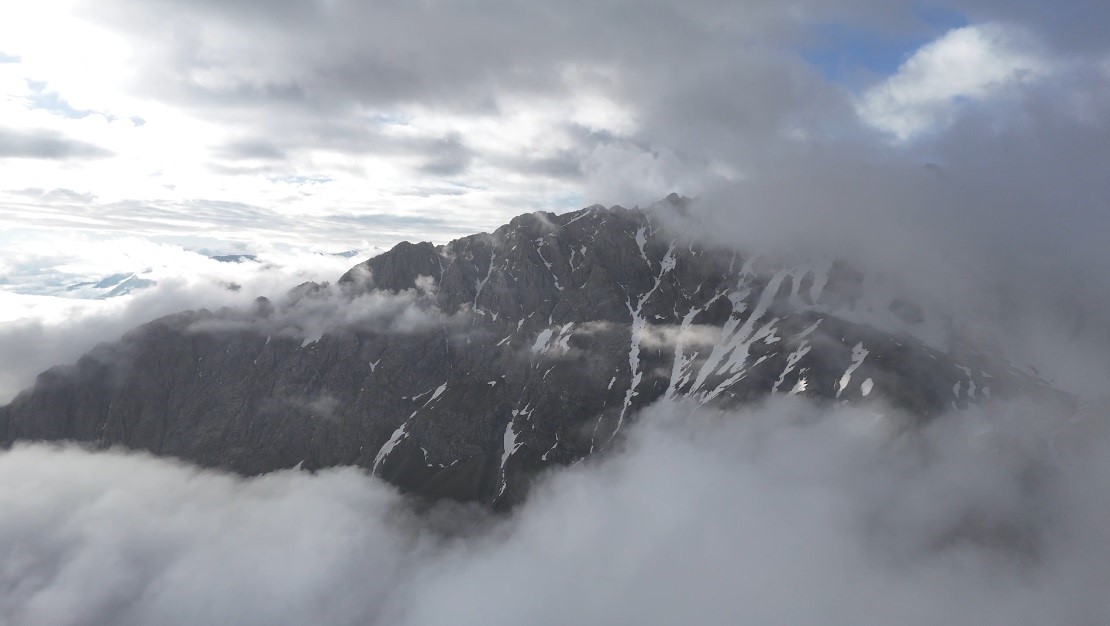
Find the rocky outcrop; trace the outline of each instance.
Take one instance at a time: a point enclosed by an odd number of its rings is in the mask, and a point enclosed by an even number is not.
[[[273,303],[263,300],[250,312],[186,312],[145,324],[115,344],[101,346],[72,365],[51,369],[0,412],[0,440],[71,439],[102,445],[119,444],[252,475],[280,468],[358,465],[416,494],[508,505],[524,495],[529,479],[544,468],[571,463],[611,446],[639,409],[664,397],[727,407],[775,394],[797,394],[828,402],[874,403],[878,411],[894,406],[921,419],[989,397],[1044,384],[990,357],[955,345],[938,345],[919,330],[931,322],[921,309],[897,295],[869,288],[864,275],[839,262],[779,266],[677,236],[663,227],[657,212],[680,210],[681,199],[671,198],[646,210],[594,207],[562,215],[536,213],[519,216],[493,233],[465,237],[440,246],[404,243],[351,269],[333,286],[306,284]],[[437,313],[417,325],[331,325],[320,335],[296,325],[296,307],[325,298],[353,303],[375,293],[407,295],[412,306]],[[283,328],[261,323],[285,315]]]

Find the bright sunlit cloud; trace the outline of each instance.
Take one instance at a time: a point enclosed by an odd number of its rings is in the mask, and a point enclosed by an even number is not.
[[[907,140],[926,132],[942,130],[950,125],[962,106],[968,103],[980,103],[1002,95],[1008,87],[1028,83],[1043,77],[1054,69],[1052,60],[1044,58],[1030,32],[995,24],[986,24],[955,29],[915,52],[893,75],[864,93],[856,107],[864,121],[900,140]]]

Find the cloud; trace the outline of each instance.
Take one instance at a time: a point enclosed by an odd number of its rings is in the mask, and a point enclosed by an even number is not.
[[[1033,81],[1052,71],[1051,63],[1038,51],[1030,33],[996,24],[985,24],[955,29],[916,51],[893,75],[864,93],[857,105],[857,110],[864,121],[904,141],[926,132],[934,132],[951,124],[958,108],[965,102],[980,102],[997,96],[1009,86]]]
[[[892,437],[897,428],[875,415],[848,408],[821,409],[801,402],[779,402],[725,417],[666,404],[649,409],[622,451],[553,474],[507,519],[488,518],[470,509],[434,509],[422,515],[379,481],[350,468],[309,473],[285,471],[245,480],[135,454],[23,445],[0,455],[0,548],[6,567],[0,575],[0,612],[11,623],[238,623],[483,624],[769,623],[934,624],[939,616],[950,623],[1101,623],[1109,618],[1102,591],[1110,549],[1103,527],[1109,474],[1105,412],[1089,412],[1086,432],[1049,419],[1035,407],[1018,405],[942,418],[914,436]]]
[[[983,26],[954,31],[917,51],[894,78],[876,84],[877,94],[894,84],[907,114],[941,126],[908,142],[888,143],[882,134],[859,126],[855,109],[836,110],[820,119],[835,126],[801,126],[805,132],[745,141],[735,126],[708,115],[702,118],[717,137],[679,121],[665,131],[692,152],[703,148],[706,160],[733,165],[734,177],[703,178],[690,211],[702,224],[681,223],[676,228],[696,231],[710,240],[753,254],[803,263],[838,257],[896,284],[913,300],[945,312],[955,331],[1001,348],[1013,362],[1033,364],[1054,383],[1081,394],[1100,393],[1101,381],[1110,375],[1110,340],[1104,323],[1110,306],[1110,280],[1100,268],[1110,266],[1110,255],[1097,234],[1110,230],[1110,217],[1099,200],[1110,196],[1110,186],[1091,167],[1110,158],[1106,112],[1110,112],[1110,93],[1105,89],[1103,56],[1065,56],[1038,42],[1034,25],[997,30]],[[943,55],[970,46],[969,58],[940,63]],[[953,106],[944,98],[962,92],[980,100]],[[1035,80],[1011,79],[1021,67],[1038,68]],[[671,174],[683,171],[677,166],[663,169]],[[787,101],[786,113],[799,111]]]
[[[101,158],[113,155],[110,151],[89,143],[67,138],[56,132],[47,130],[41,131],[16,130],[0,128],[0,158],[16,158],[58,160],[89,158]]]
[[[356,262],[350,258],[299,251],[287,251],[259,246],[244,251],[256,254],[258,262],[221,263],[203,254],[174,245],[158,244],[135,238],[90,238],[77,235],[66,238],[65,253],[39,248],[38,236],[8,242],[0,269],[0,354],[0,402],[5,402],[33,383],[35,376],[51,366],[70,363],[99,343],[116,341],[130,329],[161,316],[188,310],[251,307],[255,298],[265,295],[279,300],[291,288],[307,281],[330,281]],[[157,284],[126,296],[103,300],[84,300],[73,297],[81,292],[68,290],[68,286],[120,273],[137,273]],[[338,310],[338,300],[332,299],[332,309],[318,303],[316,320],[334,323],[366,321],[370,311],[382,311],[368,306]],[[404,311],[404,302],[396,301],[390,318],[397,326],[420,319],[419,311]],[[324,326],[311,326],[310,330],[322,333]],[[283,319],[292,325],[291,310]]]
[[[401,503],[391,490],[349,468],[312,475],[286,472],[247,482],[144,457],[113,453],[95,455],[78,450],[25,447],[6,453],[1,460],[8,470],[6,491],[5,506],[20,510],[18,517],[7,517],[0,533],[5,558],[3,618],[8,623],[41,624],[241,623],[245,624],[326,622],[339,624],[373,620],[415,544],[402,522],[404,515],[389,515]],[[37,519],[47,524],[43,533],[34,532],[28,524]],[[37,503],[27,488],[51,495]]]
[[[352,294],[341,287],[328,284],[306,283],[291,290],[289,294],[275,298],[276,302],[229,312],[192,323],[186,332],[206,333],[249,330],[264,335],[274,334],[302,338],[306,344],[317,341],[325,334],[335,335],[348,332],[411,333],[430,328],[454,326],[458,320],[443,313],[434,303],[436,285],[431,277],[421,276],[416,279],[416,287],[397,293],[374,291]]]
[[[272,143],[264,140],[240,140],[231,142],[225,146],[223,153],[227,158],[234,160],[245,160],[254,159],[267,161],[272,160],[283,160],[288,156],[283,151]]]

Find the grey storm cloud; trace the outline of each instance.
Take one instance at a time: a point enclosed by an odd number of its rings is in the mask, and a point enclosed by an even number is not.
[[[351,467],[311,473],[289,470],[246,480],[133,453],[23,444],[0,456],[0,555],[0,616],[13,623],[62,624],[236,623],[241,624],[641,624],[936,624],[1094,624],[1110,619],[1102,588],[1110,569],[1110,540],[1105,531],[1107,464],[1106,414],[1097,411],[1060,433],[1033,407],[1010,407],[941,418],[913,437],[898,437],[871,413],[780,400],[736,415],[703,414],[684,406],[660,405],[649,409],[622,451],[548,476],[525,504],[504,519],[474,509],[446,503],[420,514],[391,488]]]
[[[99,158],[111,156],[111,152],[96,145],[66,137],[54,131],[43,130],[10,129],[0,128],[0,158],[18,158],[56,160]]]
[[[808,99],[815,112],[836,95],[788,50],[804,29],[797,15],[766,2],[738,6],[717,2],[682,3],[605,1],[562,4],[485,2],[431,6],[407,3],[307,2],[290,6],[267,3],[153,3],[142,5],[90,5],[87,14],[138,39],[146,52],[135,88],[185,105],[212,119],[251,128],[258,137],[283,137],[283,151],[322,146],[330,150],[362,152],[425,151],[432,158],[415,167],[426,175],[448,175],[463,171],[471,157],[462,149],[468,138],[445,136],[426,145],[392,145],[380,132],[384,121],[364,113],[391,113],[412,105],[478,117],[500,115],[504,98],[516,95],[567,97],[584,84],[596,86],[633,108],[646,126],[635,140],[653,150],[675,150],[695,157],[692,166],[704,164],[704,149],[670,145],[665,129],[678,132],[701,119],[707,137],[721,137],[712,130],[721,116],[731,116],[729,127],[743,126],[750,133],[775,131],[775,115]],[[522,172],[574,178],[590,154],[610,143],[603,134],[580,133],[577,163],[560,163],[566,152],[520,160]],[[827,12],[811,7],[805,19],[819,21]],[[498,155],[478,153],[472,160],[497,159]],[[514,161],[501,160],[498,165],[513,172]],[[824,89],[834,96],[813,97]],[[620,198],[627,205],[639,199]]]

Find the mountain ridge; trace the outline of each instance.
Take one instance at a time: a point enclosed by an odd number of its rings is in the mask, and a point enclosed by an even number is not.
[[[275,302],[261,297],[252,311],[187,311],[142,325],[115,344],[100,346],[73,365],[51,369],[0,411],[0,441],[72,439],[98,445],[123,445],[250,475],[290,467],[360,466],[412,493],[506,506],[522,499],[532,476],[549,467],[572,464],[609,446],[642,407],[664,398],[726,408],[777,394],[798,395],[825,402],[855,402],[899,409],[922,420],[996,396],[1049,387],[995,358],[958,345],[944,350],[913,335],[913,329],[930,324],[927,313],[899,295],[876,296],[864,274],[839,261],[785,266],[720,247],[708,247],[671,231],[666,213],[682,216],[685,199],[671,196],[645,209],[595,206],[560,215],[540,212],[520,215],[491,233],[473,234],[442,245],[404,242],[349,269],[334,285],[306,283]],[[859,324],[863,311],[883,323]]]

